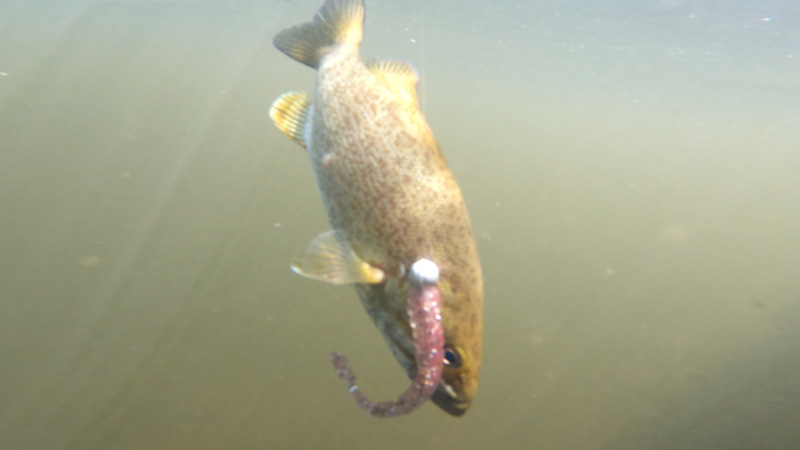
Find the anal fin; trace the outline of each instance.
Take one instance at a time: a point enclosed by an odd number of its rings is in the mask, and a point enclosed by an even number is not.
[[[294,141],[304,148],[308,148],[305,139],[305,128],[308,121],[311,104],[310,96],[306,93],[302,92],[287,92],[274,101],[269,112],[270,116],[277,127],[280,130]]]

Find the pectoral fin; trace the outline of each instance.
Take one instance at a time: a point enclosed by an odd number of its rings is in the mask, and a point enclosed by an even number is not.
[[[274,101],[269,112],[270,116],[277,127],[280,130],[303,148],[307,148],[305,137],[309,114],[311,107],[311,99],[307,93],[299,92],[287,92]]]
[[[292,269],[295,273],[309,278],[334,284],[346,284],[359,283],[374,284],[383,282],[385,278],[384,272],[380,269],[372,266],[360,259],[347,242],[345,237],[340,231],[330,230],[319,235],[310,243],[304,253],[293,261]]]

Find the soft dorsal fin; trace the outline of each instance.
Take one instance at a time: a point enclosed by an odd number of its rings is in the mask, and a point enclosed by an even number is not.
[[[301,146],[307,148],[305,140],[305,129],[308,119],[311,106],[311,99],[307,93],[299,92],[287,92],[274,101],[269,112],[270,116],[277,127],[281,131]]]
[[[366,64],[367,69],[375,76],[383,81],[386,86],[400,101],[409,106],[418,107],[416,90],[419,76],[416,70],[409,64],[401,61],[393,60],[381,60],[379,61],[372,61]]]
[[[383,282],[385,278],[384,272],[380,269],[372,266],[361,259],[349,245],[343,233],[337,230],[331,230],[320,234],[308,245],[303,255],[296,258],[292,265],[292,270],[300,275],[313,279],[334,284],[348,284],[357,283],[374,284]]]

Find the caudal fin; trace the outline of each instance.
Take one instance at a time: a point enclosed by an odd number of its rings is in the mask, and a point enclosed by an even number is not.
[[[296,60],[316,69],[324,56],[333,48],[342,44],[358,45],[362,39],[364,18],[364,5],[363,0],[327,0],[315,15],[313,21],[304,23],[284,30],[277,34],[273,41],[274,45],[285,54]]]

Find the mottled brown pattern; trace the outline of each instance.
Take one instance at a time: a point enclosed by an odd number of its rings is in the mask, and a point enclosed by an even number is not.
[[[390,278],[380,285],[357,285],[356,289],[363,304],[411,379],[416,373],[413,343],[406,310],[406,283],[403,276],[412,263],[423,257],[436,262],[441,272],[442,315],[446,344],[465,352],[462,368],[444,368],[443,381],[457,394],[453,398],[442,384],[432,398],[450,414],[461,415],[466,411],[476,391],[481,358],[483,286],[479,261],[468,215],[460,191],[439,147],[418,109],[400,101],[361,61],[356,44],[342,43],[329,51],[319,63],[317,83],[312,102],[311,131],[307,147],[328,217],[333,228],[343,232],[352,248],[366,262],[383,270]]]

